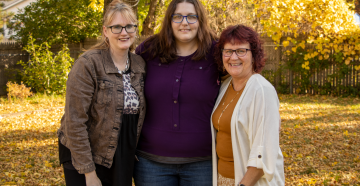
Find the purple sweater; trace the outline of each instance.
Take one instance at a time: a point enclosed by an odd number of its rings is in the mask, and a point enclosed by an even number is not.
[[[178,57],[178,59],[167,64],[161,63],[159,57],[149,60],[150,54],[144,52],[144,42],[136,48],[136,53],[142,56],[146,63],[146,75],[144,91],[147,104],[147,111],[137,149],[155,155],[169,157],[199,157],[212,155],[210,120],[212,110],[215,103],[220,86],[217,80],[219,76],[217,65],[212,55],[215,42],[212,46],[205,59],[198,61],[191,60],[192,55],[184,57]]]

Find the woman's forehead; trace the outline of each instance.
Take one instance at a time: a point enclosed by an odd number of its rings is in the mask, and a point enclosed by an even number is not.
[[[109,21],[109,24],[112,25],[120,25],[124,26],[130,24],[135,24],[130,15],[129,16],[126,12],[122,11],[124,12],[116,12],[114,13]]]
[[[227,42],[225,42],[224,47],[229,46],[236,46],[240,48],[245,48],[250,47],[250,43],[246,42],[248,41],[242,41],[233,39]]]
[[[181,2],[176,5],[176,8],[174,14],[188,15],[191,14],[197,14],[196,11],[195,6],[191,3],[185,2]]]

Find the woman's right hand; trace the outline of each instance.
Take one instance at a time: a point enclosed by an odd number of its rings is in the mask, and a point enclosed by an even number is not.
[[[94,171],[87,173],[85,173],[86,182],[86,186],[102,186],[100,179],[98,178],[96,173],[95,170]]]

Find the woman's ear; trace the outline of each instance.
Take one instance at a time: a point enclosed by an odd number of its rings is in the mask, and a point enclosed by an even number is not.
[[[107,29],[104,25],[103,27],[103,33],[105,37],[108,37]]]

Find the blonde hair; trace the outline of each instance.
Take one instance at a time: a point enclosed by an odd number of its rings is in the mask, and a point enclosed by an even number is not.
[[[105,12],[103,18],[103,24],[101,29],[102,33],[101,39],[96,45],[92,46],[89,50],[96,49],[109,49],[110,45],[107,37],[104,35],[103,30],[103,26],[108,26],[112,22],[114,18],[117,13],[120,13],[123,18],[136,24],[137,22],[137,18],[132,8],[127,4],[119,0],[114,0],[106,7]],[[134,44],[132,44],[129,49],[131,52],[134,48]]]

